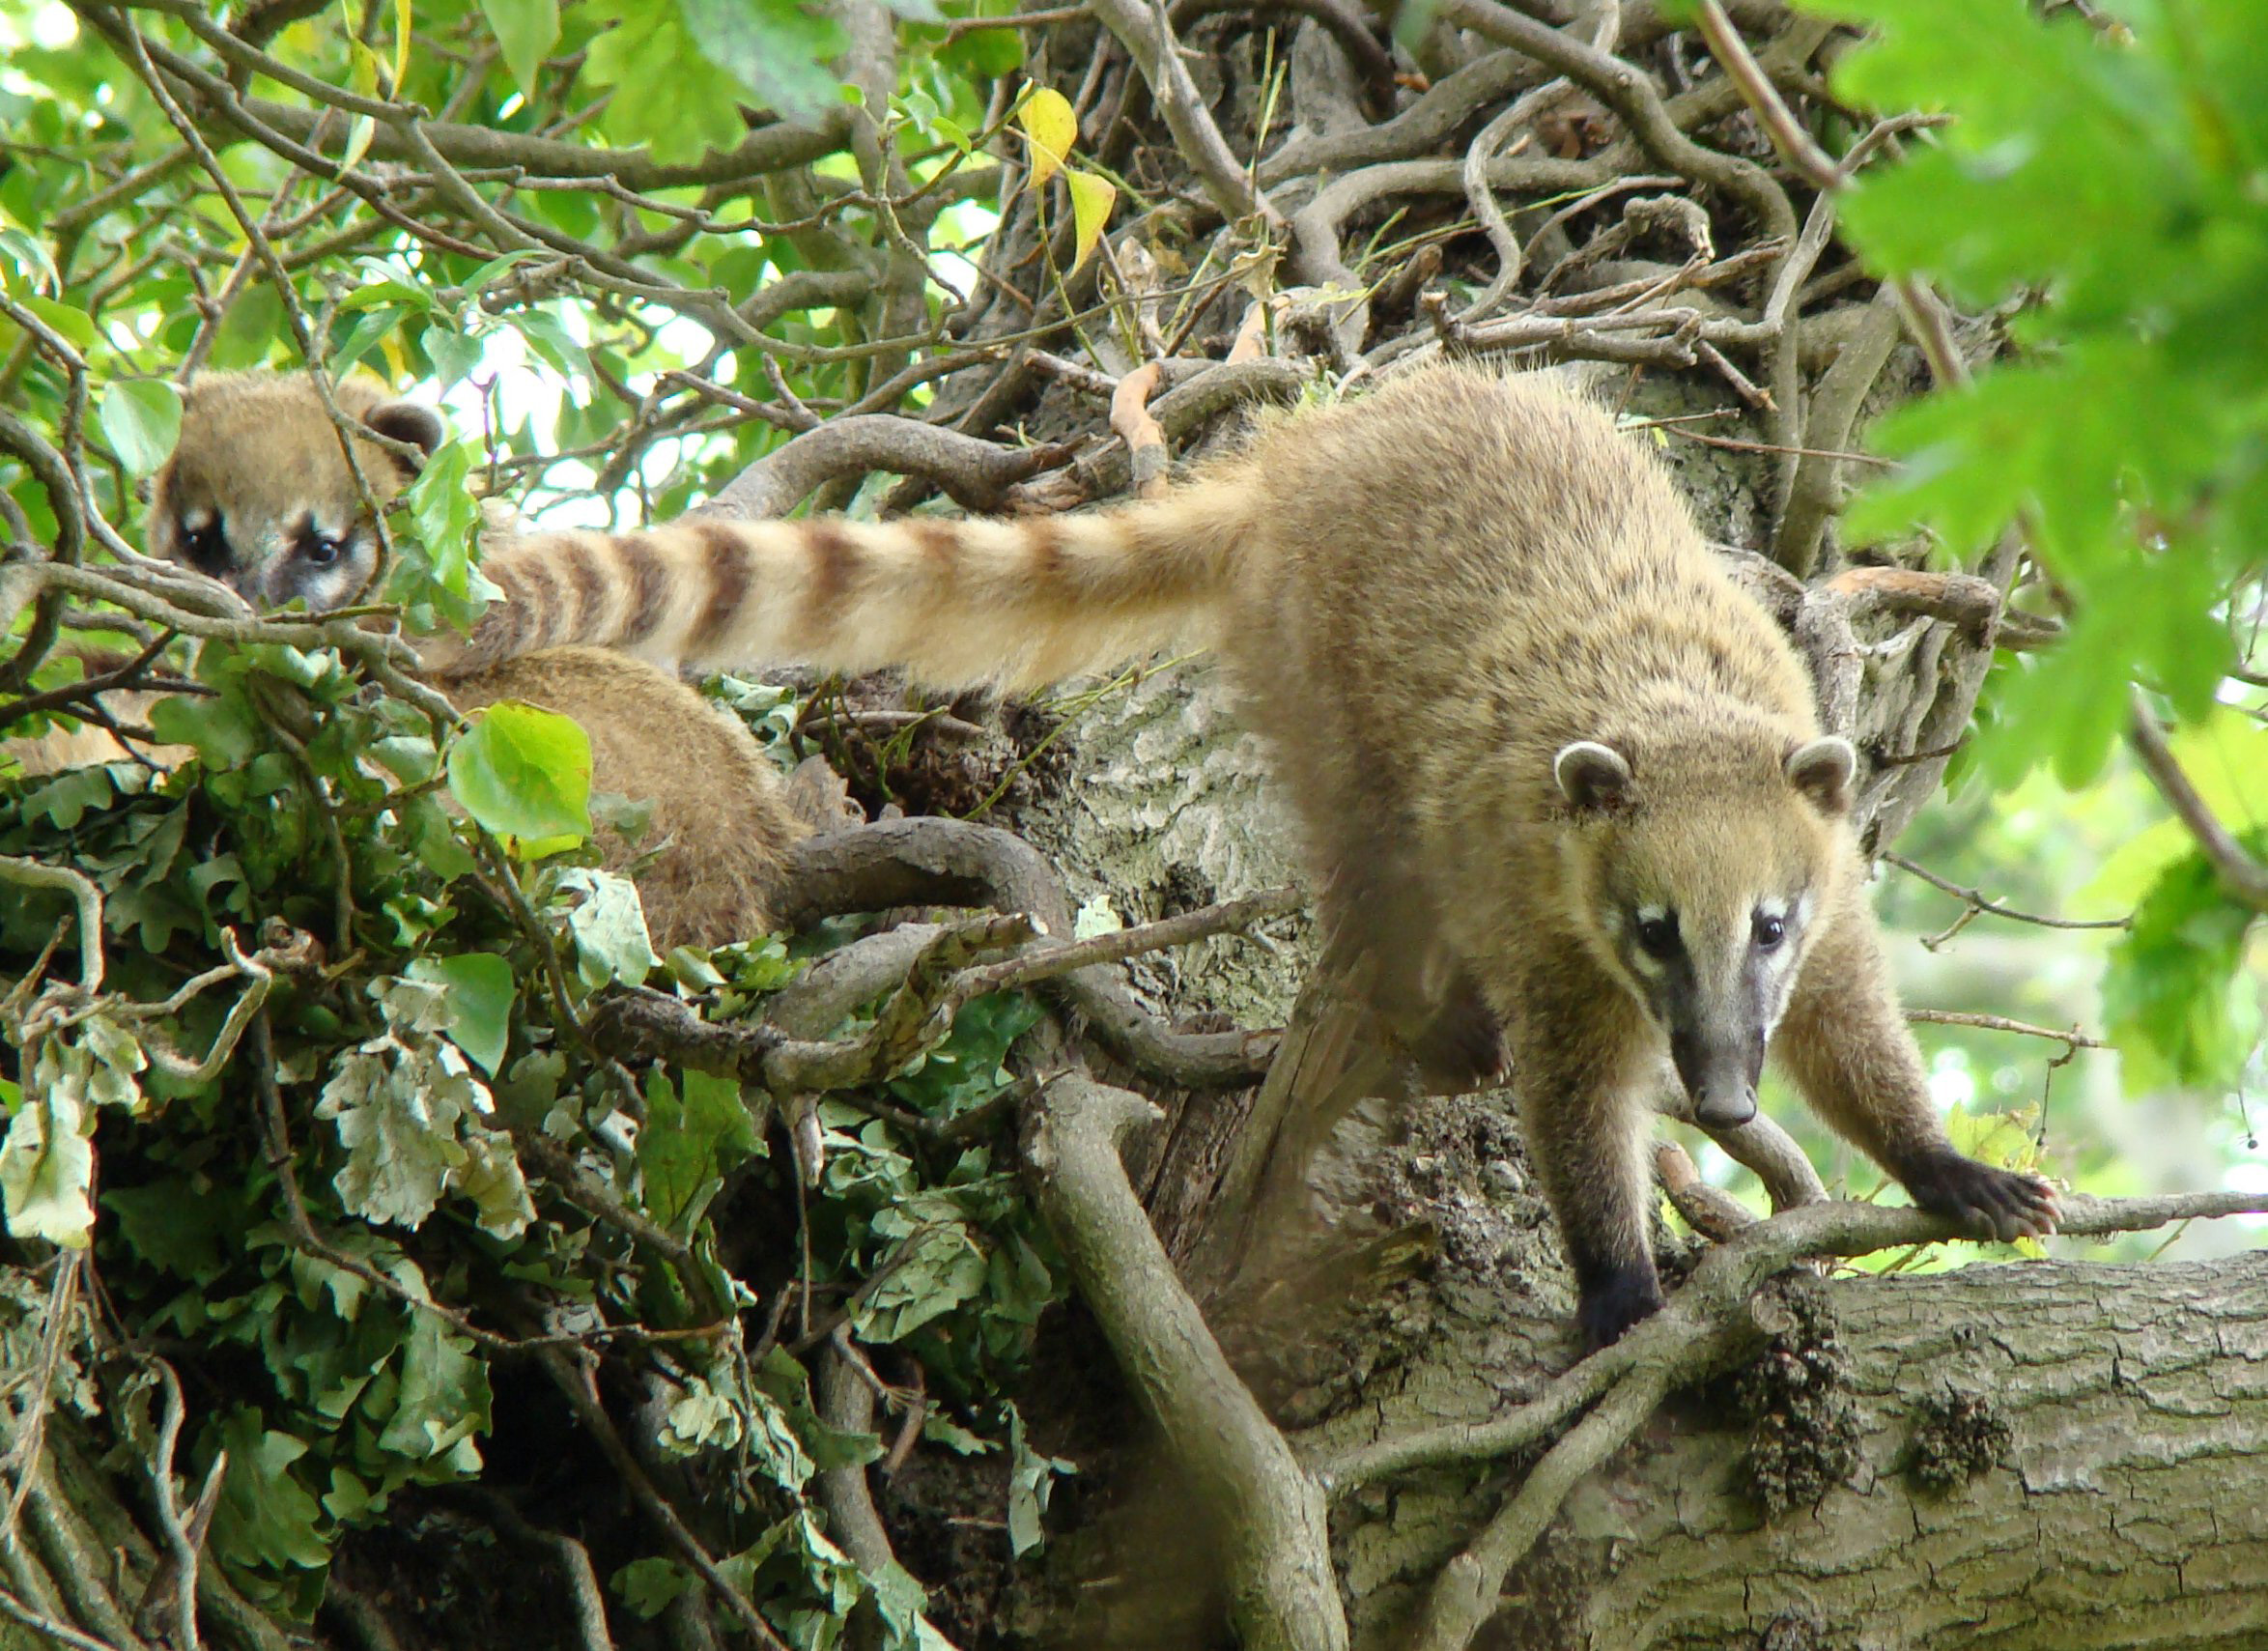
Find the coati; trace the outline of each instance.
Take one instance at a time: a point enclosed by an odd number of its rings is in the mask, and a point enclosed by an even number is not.
[[[642,845],[660,844],[636,876],[650,930],[660,949],[749,939],[772,928],[771,902],[787,849],[808,828],[788,804],[780,777],[743,724],[669,673],[617,652],[560,646],[441,676],[441,687],[462,710],[517,697],[563,713],[581,725],[591,739],[594,787],[653,804]],[[315,611],[354,601],[376,565],[377,538],[322,402],[304,374],[208,374],[189,384],[176,449],[154,478],[147,537],[149,553],[198,567],[264,609],[302,598]],[[370,380],[347,379],[333,388],[340,411],[376,432],[430,454],[446,436],[439,413],[415,402],[393,399]],[[8,750],[35,773],[128,755],[106,732],[86,726],[12,744]],[[413,463],[373,441],[357,441],[357,463],[382,505],[414,479]],[[105,695],[112,716],[138,722],[151,696]],[[610,834],[601,833],[606,863],[623,869],[638,850]],[[145,753],[163,764],[183,760],[186,752],[162,747]]]
[[[1165,498],[1059,520],[683,522],[635,533],[538,533],[496,547],[483,565],[505,594],[470,634],[423,644],[437,669],[484,670],[533,648],[599,643],[661,663],[719,667],[795,660],[845,670],[899,664],[932,684],[1025,686],[1119,662],[1178,639],[1212,643],[1246,698],[1303,822],[1332,946],[1366,962],[1375,1007],[1422,1062],[1480,1078],[1497,1064],[1501,1021],[1524,1131],[1575,1268],[1586,1346],[1608,1344],[1662,1303],[1649,1244],[1645,1144],[1659,1086],[1675,1080],[1712,1124],[1747,1119],[1769,1046],[1827,1121],[1902,1181],[1918,1205],[2005,1239],[2054,1231],[2055,1199],[2044,1181],[1972,1162],[1949,1144],[1888,981],[1850,824],[1857,754],[1818,726],[1809,682],[1787,640],[1717,566],[1662,467],[1601,413],[1545,379],[1433,365],[1354,402],[1283,420]]]

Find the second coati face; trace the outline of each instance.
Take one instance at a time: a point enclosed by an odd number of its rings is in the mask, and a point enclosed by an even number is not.
[[[1850,855],[1845,820],[1856,758],[1850,742],[1832,736],[1797,743],[1779,754],[1761,745],[1748,763],[1715,761],[1650,770],[1644,752],[1585,740],[1557,753],[1553,773],[1573,813],[1564,842],[1572,915],[1590,949],[1660,1032],[1699,1122],[1712,1126],[1735,1125],[1752,1117],[1765,1051],[1786,1007],[1811,936],[1832,900]]]
[[[259,610],[278,609],[298,600],[312,612],[344,606],[358,597],[376,569],[379,540],[328,417],[305,374],[252,373],[207,375],[186,388],[181,441],[154,481],[147,537],[151,554],[185,564],[225,583]],[[395,400],[368,380],[338,383],[332,394],[339,410],[370,430],[431,454],[445,437],[439,412],[418,403]],[[374,441],[356,441],[356,458],[381,506],[415,479],[416,465]]]

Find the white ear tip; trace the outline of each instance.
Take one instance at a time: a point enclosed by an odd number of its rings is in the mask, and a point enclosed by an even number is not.
[[[1554,758],[1554,778],[1563,794],[1579,806],[1592,806],[1621,793],[1630,783],[1631,773],[1628,759],[1612,747],[1594,741],[1575,741],[1562,748]]]
[[[1824,799],[1838,798],[1849,788],[1856,776],[1858,759],[1853,742],[1839,735],[1825,735],[1804,743],[1788,755],[1785,767],[1790,782],[1799,787]]]

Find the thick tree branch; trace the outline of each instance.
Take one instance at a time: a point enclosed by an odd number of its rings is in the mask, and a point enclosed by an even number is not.
[[[794,438],[749,467],[693,514],[752,520],[782,517],[824,483],[837,477],[880,471],[927,479],[968,509],[998,511],[1010,488],[1068,460],[1071,450],[1067,443],[1009,447],[911,418],[883,413],[836,417]]]
[[[1231,1368],[1173,1268],[1125,1176],[1118,1154],[1126,1132],[1158,1114],[1143,1097],[1074,1075],[1051,1085],[1036,1104],[1025,1150],[1034,1197],[1152,1426],[1217,1524],[1232,1618],[1242,1644],[1256,1651],[1344,1651],[1349,1640],[1330,1556],[1322,1494]]]

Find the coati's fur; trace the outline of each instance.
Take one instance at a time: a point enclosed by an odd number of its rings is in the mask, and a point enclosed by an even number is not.
[[[571,716],[591,738],[594,788],[653,805],[647,830],[633,843],[603,830],[599,840],[606,865],[635,872],[650,931],[658,947],[723,944],[767,933],[785,852],[808,828],[789,806],[781,778],[742,723],[669,673],[613,651],[560,646],[441,676],[441,685],[459,709],[473,710],[511,697]],[[177,448],[154,480],[148,533],[150,553],[201,568],[262,608],[302,599],[317,610],[352,602],[376,565],[377,537],[328,418],[304,374],[207,375],[189,385]],[[445,434],[439,413],[417,403],[393,400],[370,381],[348,379],[333,389],[342,413],[430,454]],[[9,744],[25,771],[41,773],[130,755],[107,731],[84,726]],[[382,505],[414,479],[413,461],[374,441],[356,441],[357,462]],[[106,694],[104,707],[119,722],[141,722],[156,695]],[[143,754],[163,766],[186,759],[185,749],[143,747]]]
[[[1659,1087],[1681,1081],[1709,1123],[1745,1119],[1768,1041],[1822,1116],[1905,1183],[1916,1203],[2005,1238],[2053,1231],[2055,1201],[2045,1181],[1970,1161],[1948,1143],[1887,978],[1848,818],[1856,757],[1848,742],[1821,734],[1806,675],[1777,627],[1719,570],[1661,466],[1601,413],[1545,381],[1435,366],[1358,401],[1283,421],[1165,498],[1063,520],[730,523],[692,520],[633,533],[533,534],[495,548],[484,569],[506,592],[468,639],[434,638],[428,658],[443,670],[482,669],[529,649],[580,641],[702,668],[795,660],[849,670],[898,663],[933,684],[1032,685],[1181,640],[1213,642],[1245,696],[1305,825],[1334,950],[1364,967],[1375,1007],[1425,1065],[1478,1077],[1495,1066],[1500,1016],[1527,1137],[1578,1276],[1586,1342],[1609,1343],[1662,1300],[1647,1239],[1646,1135]]]

